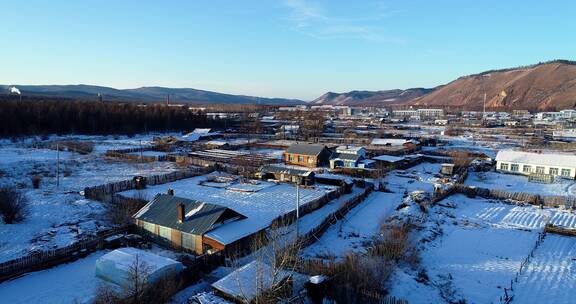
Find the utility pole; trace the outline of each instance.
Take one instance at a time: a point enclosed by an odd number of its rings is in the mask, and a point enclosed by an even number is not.
[[[57,149],[57,170],[56,174],[57,178],[57,189],[59,186],[59,175],[60,159],[60,155],[59,144],[57,141],[56,145]]]
[[[482,121],[483,125],[485,124],[486,108],[486,92],[484,93],[483,106],[483,112]]]
[[[299,185],[300,179],[298,179],[298,181],[296,185],[296,235],[297,239],[299,235],[299,210],[300,202]]]
[[[142,140],[139,140],[140,154],[140,161],[142,164],[143,160],[143,153]]]

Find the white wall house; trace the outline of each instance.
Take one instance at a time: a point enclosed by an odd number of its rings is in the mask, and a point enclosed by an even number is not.
[[[529,175],[531,173],[547,174],[572,179],[576,179],[576,155],[555,153],[538,153],[518,151],[508,150],[498,151],[496,158],[497,163],[496,168],[499,172],[506,173]]]

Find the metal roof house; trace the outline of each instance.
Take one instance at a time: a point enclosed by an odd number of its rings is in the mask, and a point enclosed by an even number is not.
[[[169,194],[159,194],[134,215],[136,225],[151,235],[175,247],[201,254],[211,250],[221,250],[220,246],[204,236],[204,234],[216,228],[231,222],[247,218],[245,216],[229,208],[217,205],[179,197]]]
[[[286,164],[296,165],[308,167],[313,168],[321,166],[328,164],[329,159],[331,154],[327,147],[323,145],[309,144],[292,144],[284,153],[284,159]]]
[[[303,185],[312,185],[315,180],[315,172],[302,168],[289,166],[279,165],[265,165],[260,170],[260,175],[262,179],[274,179],[279,181],[286,182],[297,183]]]
[[[330,158],[330,168],[333,169],[341,167],[353,168],[357,168],[360,164],[365,158],[366,153],[366,149],[362,147],[350,146],[338,146]]]

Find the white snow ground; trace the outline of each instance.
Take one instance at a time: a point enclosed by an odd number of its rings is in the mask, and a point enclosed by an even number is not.
[[[43,250],[66,246],[109,225],[103,217],[105,209],[99,202],[84,199],[79,193],[86,187],[131,178],[135,175],[149,175],[170,172],[177,169],[173,163],[159,162],[142,164],[121,162],[104,159],[98,151],[85,155],[67,152],[60,152],[60,186],[56,188],[56,158],[58,153],[54,150],[33,148],[34,144],[30,139],[23,142],[12,143],[8,141],[0,141],[0,186],[17,186],[29,200],[29,215],[22,223],[7,225],[0,220],[0,262],[19,257],[33,250]],[[31,178],[35,173],[43,176],[40,189],[32,189]],[[108,139],[106,143],[113,143],[114,139]],[[127,143],[122,140],[115,141],[120,144]],[[70,139],[76,137],[62,137],[59,139]],[[129,139],[130,142],[136,139]]]
[[[576,181],[572,180],[557,178],[554,183],[548,184],[529,182],[527,176],[518,175],[504,174],[491,171],[489,172],[470,172],[468,177],[464,183],[467,185],[490,189],[497,189],[512,192],[521,192],[544,195],[545,196],[559,196],[576,195]]]
[[[94,298],[98,285],[103,282],[95,276],[95,263],[97,259],[108,252],[106,250],[96,252],[85,258],[42,271],[27,274],[22,277],[9,281],[0,284],[0,303],[23,304],[50,303],[54,304],[83,303],[91,303]]]

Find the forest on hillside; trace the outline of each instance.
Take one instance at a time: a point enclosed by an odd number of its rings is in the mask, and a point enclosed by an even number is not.
[[[186,107],[170,107],[160,104],[150,104],[143,106],[132,103],[125,103],[81,101],[67,99],[28,97],[21,100],[16,96],[0,96],[0,137],[14,137],[32,135],[55,134],[131,134],[155,131],[161,132],[174,131],[189,131],[197,127],[219,128],[226,126],[226,121],[218,119],[210,119],[204,113],[191,111]]]

